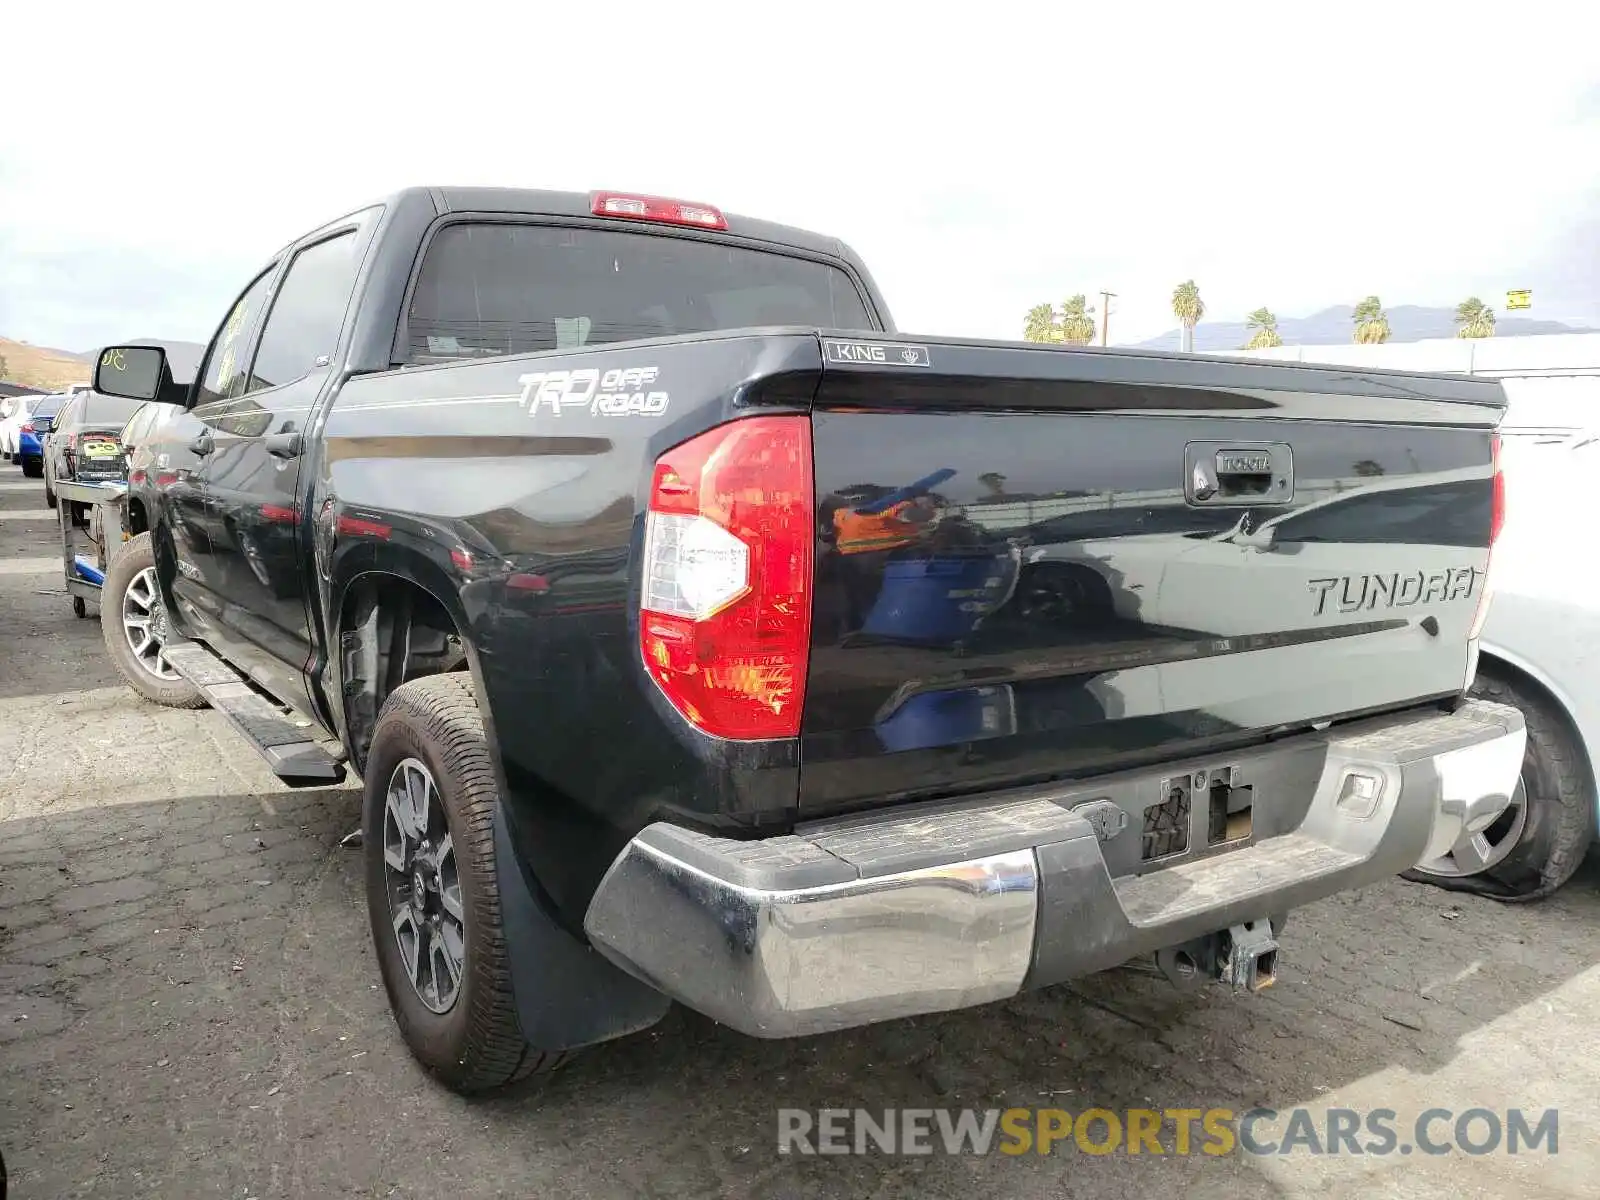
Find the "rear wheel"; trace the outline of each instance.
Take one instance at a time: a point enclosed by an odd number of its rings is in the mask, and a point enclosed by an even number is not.
[[[564,1056],[535,1049],[524,1040],[516,1013],[496,870],[493,828],[498,795],[490,753],[468,675],[453,673],[413,680],[390,693],[377,720],[366,766],[363,824],[369,914],[379,967],[397,1025],[412,1055],[447,1086],[464,1093],[490,1091],[557,1066]]]
[[[1114,603],[1109,587],[1098,573],[1078,565],[1045,562],[1025,567],[1012,602],[1019,615],[1031,621],[1041,621],[1064,627],[1100,624],[1114,616]]]
[[[21,467],[24,476],[30,478],[39,478],[43,476],[43,468],[42,461],[24,458],[20,459]]]
[[[125,544],[108,569],[100,597],[102,633],[110,658],[126,682],[144,698],[171,708],[198,708],[205,703],[198,689],[186,680],[165,660],[164,649],[171,632],[155,574],[154,551],[150,533],[142,533]]]
[[[1551,894],[1569,879],[1580,864],[1594,836],[1596,800],[1587,759],[1560,708],[1539,689],[1487,669],[1480,672],[1471,694],[1520,708],[1527,724],[1527,741],[1522,771],[1510,806],[1490,827],[1459,842],[1445,855],[1419,865],[1405,876],[1453,890],[1469,891],[1505,900],[1534,900]]]

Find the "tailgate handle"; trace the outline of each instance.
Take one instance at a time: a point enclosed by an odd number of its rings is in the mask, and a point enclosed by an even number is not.
[[[1216,462],[1217,491],[1220,495],[1233,496],[1251,495],[1264,496],[1272,490],[1274,475],[1271,455],[1264,451],[1225,451],[1217,453]]]
[[[1288,505],[1293,501],[1293,460],[1291,448],[1285,443],[1260,443],[1240,445],[1214,443],[1190,443],[1186,448],[1186,498],[1191,503],[1205,505]]]

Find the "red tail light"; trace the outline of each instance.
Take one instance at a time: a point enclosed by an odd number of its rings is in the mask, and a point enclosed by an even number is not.
[[[35,434],[36,432],[34,425],[30,422],[21,425],[20,432],[30,434]]]
[[[785,415],[741,419],[712,430],[665,453],[655,465],[645,532],[640,634],[644,665],[669,700],[696,727],[718,737],[746,740],[793,738],[799,731],[809,655],[814,536],[811,431],[808,417]]]
[[[1469,633],[1469,639],[1476,640],[1480,635],[1491,606],[1494,557],[1494,548],[1504,524],[1506,503],[1505,480],[1500,461],[1500,435],[1496,433],[1491,435],[1492,479],[1492,498],[1489,537],[1489,553],[1485,568],[1485,574],[1478,604]]]
[[[727,223],[722,213],[713,206],[652,196],[599,191],[591,193],[591,211],[595,215],[682,225],[715,230],[727,230]]]

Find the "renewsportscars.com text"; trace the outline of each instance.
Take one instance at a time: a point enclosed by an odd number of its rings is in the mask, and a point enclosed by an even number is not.
[[[778,1114],[779,1154],[1014,1155],[1055,1153],[1181,1155],[1422,1155],[1558,1154],[1559,1110],[1431,1109],[1403,1117],[1393,1109],[1296,1108],[1281,1112],[1271,1109],[1085,1109],[1075,1113],[1061,1108],[961,1109],[779,1109]]]

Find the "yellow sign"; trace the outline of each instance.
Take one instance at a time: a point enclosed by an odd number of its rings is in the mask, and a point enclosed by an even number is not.
[[[1507,310],[1526,309],[1531,308],[1531,289],[1521,289],[1517,290],[1509,290],[1506,294],[1506,306]]]

